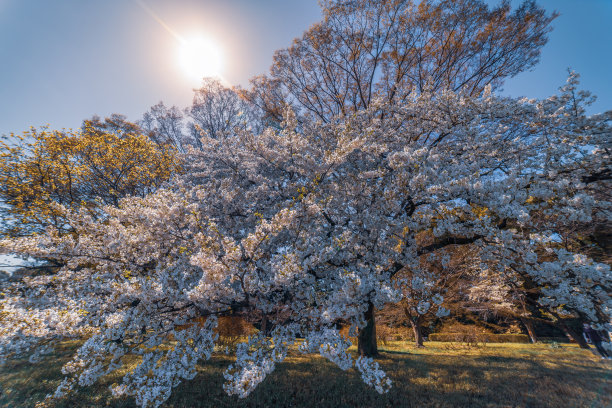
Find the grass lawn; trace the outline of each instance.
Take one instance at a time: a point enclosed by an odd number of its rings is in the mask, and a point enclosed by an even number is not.
[[[425,349],[414,349],[411,344],[396,342],[381,347],[380,363],[393,380],[393,388],[388,394],[380,395],[362,383],[356,370],[342,371],[319,356],[293,355],[282,364],[248,397],[242,400],[226,395],[220,387],[224,380],[222,374],[231,358],[216,355],[208,362],[199,366],[200,373],[196,378],[177,387],[164,407],[168,408],[215,407],[459,407],[612,407],[612,361],[602,361],[591,353],[566,343],[559,348],[551,348],[545,344],[490,344],[477,348],[447,343],[427,342]],[[76,348],[76,343],[66,343],[64,347],[38,364],[30,364],[27,360],[11,361],[0,369],[0,406],[13,408],[32,407],[48,393],[52,392],[62,378],[60,368]],[[108,386],[119,379],[122,374],[116,374],[61,401],[58,407],[134,407],[133,399],[111,399]]]

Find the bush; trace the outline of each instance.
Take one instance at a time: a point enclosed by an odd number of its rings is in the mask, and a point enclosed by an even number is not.
[[[256,330],[252,325],[240,317],[232,316],[225,317],[219,317],[218,321],[218,325],[214,332],[219,333],[219,345],[232,348],[245,337],[253,334]]]
[[[570,343],[571,341],[566,337],[538,337],[538,342],[547,343]]]
[[[450,320],[445,323],[440,330],[440,333],[435,333],[431,334],[428,339],[431,341],[437,341],[460,342],[466,343],[471,346],[477,346],[482,343],[486,343],[486,336],[492,333],[481,327],[471,324],[465,324]],[[441,337],[436,337],[437,334],[443,335]],[[436,340],[436,338],[440,338],[444,340]]]
[[[391,341],[414,341],[414,335],[411,328],[403,327],[390,327],[386,325],[380,324],[376,326],[376,334],[377,342],[383,345],[387,345]],[[357,344],[357,337],[349,337],[349,330],[350,326],[346,325],[341,327],[340,334],[344,337],[350,340],[353,344]]]
[[[378,325],[376,328],[376,335],[378,341],[385,345],[390,341],[414,341],[414,334],[411,328],[403,327],[391,327],[384,325]]]
[[[476,332],[470,333],[462,332],[464,333],[434,333],[430,334],[429,339],[430,341],[451,342],[482,343],[529,343],[530,341],[529,336],[522,334],[502,334],[480,333]]]

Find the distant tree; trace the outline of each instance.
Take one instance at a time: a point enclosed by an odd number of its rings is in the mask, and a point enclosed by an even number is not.
[[[587,220],[575,218],[570,220],[565,228],[559,231],[554,241],[558,247],[566,250],[585,254],[597,261],[612,264],[612,206],[604,204],[612,202],[612,189],[609,184],[612,179],[612,162],[608,160],[601,163],[594,171],[581,177],[581,181],[585,184],[585,189],[591,198],[584,200],[584,205],[591,206],[594,211],[593,216]],[[579,74],[570,70],[567,84],[563,87],[561,100],[568,112],[577,122],[577,130],[586,125],[579,118],[586,116],[585,108],[594,102],[595,98],[590,92],[579,89]],[[608,138],[606,143],[601,146],[602,150],[609,155],[612,150],[612,138]],[[543,213],[540,217],[543,222],[548,219],[560,216],[559,214],[551,214]],[[601,114],[608,118],[608,123],[612,122],[611,111]],[[606,133],[605,128],[599,128],[597,132]]]
[[[142,128],[136,123],[128,121],[126,116],[121,114],[114,113],[103,119],[96,115],[89,119],[84,120],[81,126],[81,132],[85,135],[99,135],[108,134],[113,135],[119,138],[123,138],[132,135],[142,134]]]
[[[142,119],[139,124],[149,135],[150,138],[159,144],[167,144],[172,146],[181,153],[185,153],[187,146],[194,143],[193,139],[186,133],[186,127],[184,115],[176,106],[169,108],[165,106],[163,102],[160,102],[153,106],[144,114]]]
[[[592,303],[592,299],[585,298],[584,292],[595,293],[598,289],[585,291],[585,286],[592,286],[587,282],[580,282],[579,278],[572,276],[580,266],[581,260],[568,262],[567,255],[560,251],[556,258],[565,258],[566,266],[555,272],[559,274],[553,285],[558,285],[562,282],[564,292],[569,293],[576,299],[565,303],[550,302],[547,292],[550,287],[551,280],[539,281],[519,269],[508,268],[496,269],[495,262],[491,262],[490,268],[484,267],[475,277],[470,286],[465,298],[460,302],[465,309],[475,311],[481,316],[492,314],[499,316],[504,316],[521,322],[533,343],[537,342],[538,338],[534,328],[536,323],[544,323],[556,327],[583,348],[589,348],[579,329],[575,328],[575,321],[584,322],[589,321],[589,317],[582,312],[580,302]],[[607,288],[611,284],[605,276],[600,279],[596,279],[597,284]],[[555,258],[542,253],[540,256],[542,260]],[[589,268],[593,265],[591,260],[582,267]],[[596,313],[602,313],[595,307]]]
[[[250,80],[251,87],[248,89],[236,88],[236,92],[244,99],[250,102],[260,110],[263,124],[269,127],[274,127],[278,128],[282,121],[285,110],[289,105],[295,112],[298,108],[291,103],[289,94],[283,88],[281,81],[277,79],[272,79],[265,75],[260,75],[255,77]]]
[[[487,298],[489,303],[497,304],[496,308],[511,312],[522,321],[533,340],[536,339],[531,327],[533,319],[546,318],[584,348],[589,348],[579,329],[571,325],[572,320],[587,322],[595,318],[605,319],[606,305],[593,306],[594,315],[584,314],[584,304],[592,304],[593,300],[585,297],[585,293],[601,291],[612,291],[612,285],[605,269],[600,269],[601,279],[592,279],[587,282],[581,282],[578,270],[592,267],[593,261],[611,265],[609,231],[612,209],[610,202],[612,167],[610,156],[612,149],[612,140],[608,126],[612,119],[610,111],[593,117],[601,123],[591,130],[595,134],[604,135],[599,146],[603,160],[588,164],[590,170],[578,167],[574,182],[580,185],[581,194],[573,198],[576,204],[589,208],[592,212],[589,217],[580,217],[563,212],[549,211],[550,203],[532,196],[526,197],[527,201],[542,208],[533,217],[534,221],[531,230],[521,223],[507,226],[532,234],[530,239],[537,243],[536,248],[537,255],[548,272],[537,280],[515,265],[499,268],[499,259],[509,255],[497,250],[492,254],[493,258],[484,266],[479,283],[471,289],[479,294],[478,304]],[[570,71],[569,79],[552,106],[561,106],[573,125],[566,130],[566,143],[573,143],[578,134],[590,126],[585,108],[595,100],[590,93],[579,89],[579,75]],[[566,167],[575,166],[582,158],[582,152],[566,157]],[[569,301],[559,299],[560,293],[550,289],[562,283],[564,294],[572,293]],[[554,233],[538,233],[544,230],[543,225],[558,224]],[[551,104],[542,104],[540,109],[552,109]],[[546,160],[559,161],[559,156],[549,156]],[[567,201],[567,197],[555,197],[559,201]],[[561,175],[570,170],[560,169]],[[552,178],[557,174],[552,173],[548,176]],[[554,263],[554,259],[564,261]]]
[[[244,99],[233,89],[224,86],[219,80],[212,78],[204,78],[201,88],[196,89],[191,107],[186,109],[186,115],[192,120],[189,124],[190,133],[197,147],[202,148],[200,139],[203,133],[214,138],[234,134],[236,130],[252,130],[258,134],[263,128],[259,113],[254,105]]]
[[[507,78],[533,67],[538,61],[541,49],[546,44],[551,22],[557,14],[548,15],[531,0],[524,1],[513,13],[508,0],[491,9],[481,0],[425,0],[418,2],[410,0],[325,0],[321,2],[323,9],[323,20],[310,28],[288,48],[276,51],[269,76],[254,77],[250,91],[243,91],[243,95],[266,112],[267,116],[280,123],[284,106],[289,104],[303,116],[326,122],[339,115],[346,115],[368,107],[377,97],[389,102],[403,102],[412,92],[435,91],[446,89],[477,95],[489,84],[495,90]]]
[[[437,256],[432,258],[421,256],[419,268],[405,268],[398,272],[395,277],[403,291],[403,296],[399,306],[413,331],[416,347],[424,347],[423,340],[422,325],[426,321],[436,317],[441,318],[449,315],[452,307],[448,305],[455,303],[460,296],[460,291],[464,288],[466,279],[474,273],[474,255],[470,247],[449,245]]]
[[[12,134],[0,142],[0,199],[3,203],[0,214],[5,223],[2,231],[3,235],[15,236],[40,232],[51,225],[59,232],[71,231],[71,227],[66,217],[68,210],[85,209],[91,217],[98,218],[103,205],[117,205],[120,199],[127,196],[143,196],[155,190],[171,177],[178,168],[175,151],[155,144],[139,132],[138,126],[125,121],[117,114],[103,121],[98,118],[85,121],[81,130],[74,131],[30,130],[20,136]]]

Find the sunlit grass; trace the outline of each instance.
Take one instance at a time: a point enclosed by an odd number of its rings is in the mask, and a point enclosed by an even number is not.
[[[164,407],[314,407],[581,407],[612,407],[612,362],[600,360],[591,353],[568,344],[555,349],[545,344],[490,344],[483,347],[472,348],[459,344],[428,342],[425,348],[417,349],[406,343],[394,342],[382,347],[379,361],[394,382],[394,386],[388,394],[381,396],[363,384],[355,370],[343,372],[332,364],[317,356],[292,355],[245,400],[226,396],[221,387],[223,380],[222,374],[231,358],[217,354],[210,361],[199,366],[199,374],[194,380],[181,384]],[[54,389],[62,378],[60,368],[76,348],[76,343],[67,343],[52,356],[48,356],[40,364],[31,364],[25,360],[10,362],[0,370],[0,383],[2,390],[0,405],[4,407],[31,407]],[[108,386],[119,380],[122,374],[118,373],[61,401],[58,407],[135,407],[132,399],[115,400],[111,398]]]

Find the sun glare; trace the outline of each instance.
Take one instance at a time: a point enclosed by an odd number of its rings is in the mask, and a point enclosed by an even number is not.
[[[199,80],[203,77],[213,77],[221,75],[222,63],[221,53],[219,47],[212,41],[208,38],[199,36],[182,40],[179,52],[179,64],[186,75],[193,79]]]

